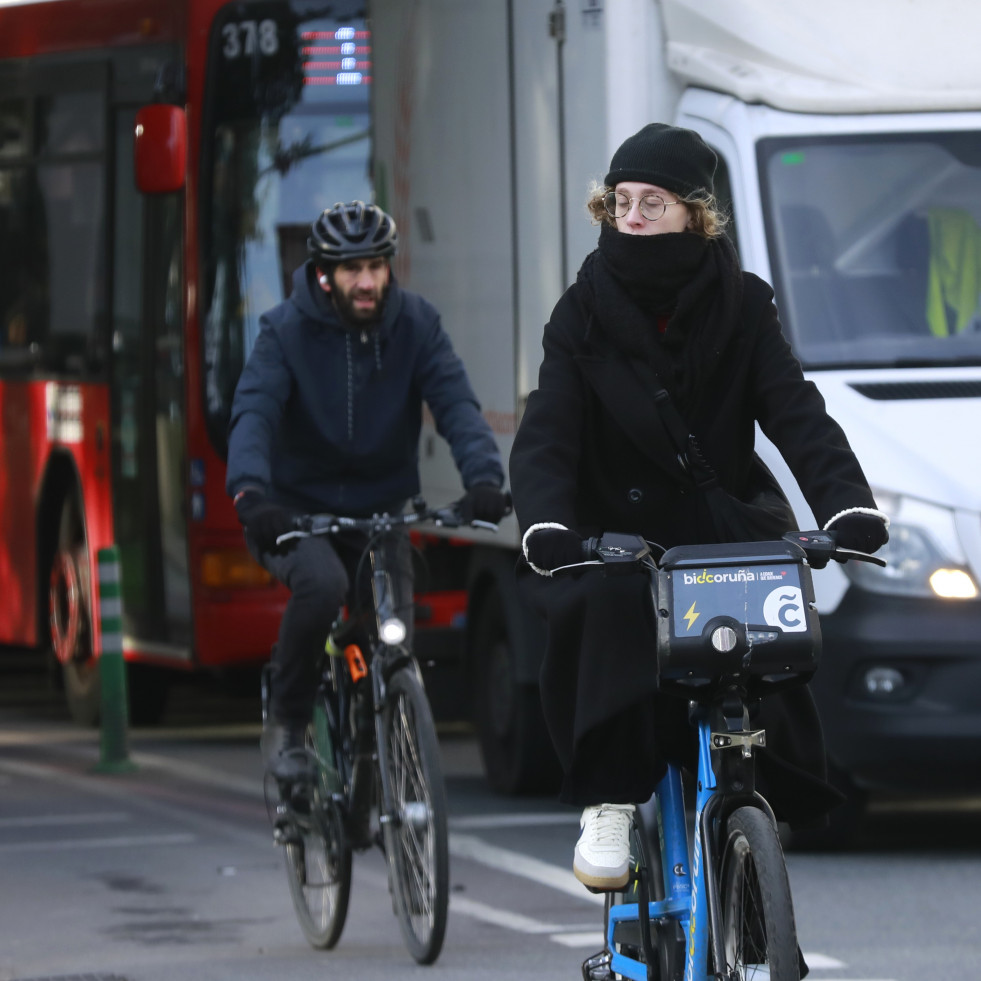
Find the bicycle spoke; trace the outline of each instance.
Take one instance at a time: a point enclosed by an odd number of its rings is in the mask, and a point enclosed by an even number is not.
[[[776,832],[766,815],[752,808],[740,808],[729,820],[730,835],[723,871],[723,913],[727,975],[735,981],[761,981],[770,977],[798,980],[795,930],[789,886]]]
[[[419,963],[432,963],[441,948],[446,926],[448,891],[448,857],[446,837],[446,804],[439,764],[439,750],[424,690],[414,674],[403,670],[395,675],[389,688],[384,727],[388,756],[386,770],[392,809],[391,821],[386,824],[386,843],[391,865],[393,894],[397,914],[409,949]]]
[[[331,765],[333,753],[330,747],[329,728],[323,705],[318,703],[314,712],[314,720],[308,731],[308,749],[318,761],[318,777],[309,790],[309,796],[301,815],[295,811],[295,800],[290,806],[291,838],[286,845],[287,878],[298,921],[309,943],[319,949],[331,948],[338,942],[346,919],[351,883],[351,852],[345,839],[341,815],[329,795],[330,783],[337,779],[337,770]]]
[[[417,747],[414,738],[414,719],[410,718],[411,708],[404,699],[400,699],[393,727],[393,754],[392,765],[393,787],[399,824],[398,833],[403,853],[401,857],[404,869],[409,877],[408,884],[411,896],[410,912],[414,919],[431,925],[433,917],[433,900],[435,889],[429,871],[433,866],[433,827],[431,806]],[[425,809],[425,826],[420,828],[419,809],[411,805],[422,805]]]

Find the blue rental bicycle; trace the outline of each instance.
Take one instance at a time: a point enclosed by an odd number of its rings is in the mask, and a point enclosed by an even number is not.
[[[586,544],[594,560],[600,560],[608,572],[642,567],[649,573],[657,626],[658,690],[689,700],[689,720],[698,732],[698,758],[691,843],[681,770],[670,764],[652,799],[636,808],[631,837],[634,866],[627,892],[607,895],[605,949],[582,963],[583,981],[749,981],[754,978],[797,981],[808,972],[798,947],[790,885],[773,812],[755,788],[754,749],[767,745],[765,731],[751,727],[751,707],[760,699],[789,686],[805,683],[817,668],[821,639],[810,570],[853,559],[886,565],[877,557],[836,547],[834,532],[791,532],[780,541],[671,548],[655,564],[646,541],[636,536],[607,534]]]

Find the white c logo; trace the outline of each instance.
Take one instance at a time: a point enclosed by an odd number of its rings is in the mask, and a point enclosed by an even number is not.
[[[766,623],[785,632],[804,632],[807,628],[804,600],[801,589],[795,586],[782,586],[770,591],[763,604],[763,615]]]

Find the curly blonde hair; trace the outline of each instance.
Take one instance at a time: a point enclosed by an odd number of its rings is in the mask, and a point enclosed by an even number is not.
[[[721,209],[715,196],[701,190],[677,199],[686,205],[689,215],[689,230],[706,238],[713,239],[722,236],[729,221],[729,216]],[[615,226],[616,220],[607,212],[603,202],[605,195],[614,188],[595,182],[591,187],[586,207],[594,223]]]

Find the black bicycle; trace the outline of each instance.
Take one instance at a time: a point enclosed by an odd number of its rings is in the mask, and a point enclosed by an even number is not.
[[[409,513],[356,518],[325,514],[298,517],[296,530],[279,539],[356,532],[366,537],[362,558],[370,573],[371,603],[354,602],[335,624],[326,643],[321,679],[305,744],[316,774],[311,781],[280,783],[274,811],[274,838],[284,846],[289,889],[301,928],[312,947],[326,950],[337,944],[345,925],[351,886],[352,853],[378,845],[386,855],[394,911],[410,954],[421,964],[433,964],[442,949],[447,924],[449,871],[446,794],[435,727],[419,668],[407,641],[406,606],[414,600],[397,596],[394,541],[406,535],[406,526],[426,522],[451,529],[463,523],[456,505],[431,508],[418,498]],[[269,675],[267,670],[262,685],[263,721],[268,719]],[[496,529],[495,525],[474,521],[474,526]]]

